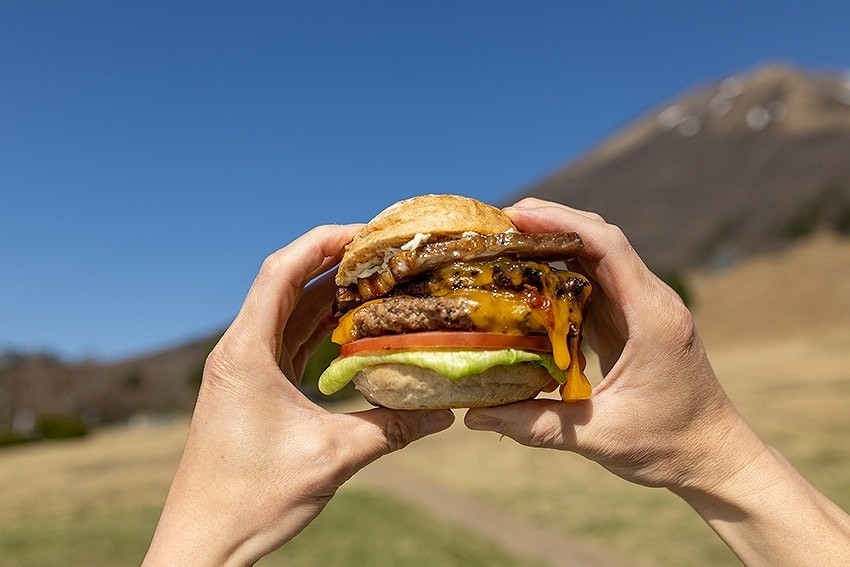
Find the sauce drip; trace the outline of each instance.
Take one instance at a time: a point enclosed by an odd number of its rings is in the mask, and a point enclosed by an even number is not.
[[[584,308],[590,296],[591,286],[581,274],[556,269],[546,264],[526,262],[496,261],[457,263],[436,270],[428,285],[428,292],[436,296],[468,298],[475,304],[470,316],[478,330],[517,335],[545,332],[551,342],[554,364],[568,375],[560,390],[563,401],[589,400],[593,388],[585,375],[586,360],[581,350],[581,328]],[[341,318],[331,338],[335,343],[342,344],[356,340],[352,316],[361,306]],[[526,285],[529,268],[533,271],[535,285]],[[577,277],[579,285],[570,285],[571,279],[575,283]],[[366,304],[383,301],[378,298]],[[498,279],[500,286],[494,286]]]

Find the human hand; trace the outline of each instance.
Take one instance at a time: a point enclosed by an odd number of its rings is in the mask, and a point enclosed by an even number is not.
[[[344,245],[352,238],[359,225],[317,227],[266,259],[239,313],[208,358],[185,449],[144,564],[249,565],[295,536],[320,513],[340,485],[370,462],[421,437],[447,428],[454,419],[450,411],[398,411],[381,408],[350,414],[332,414],[310,402],[297,388],[309,354],[334,325],[329,312],[333,294],[333,279],[326,277],[305,288],[307,283],[337,263]]]
[[[580,266],[595,286],[585,322],[585,336],[599,356],[604,377],[589,400],[570,403],[553,400],[532,400],[499,407],[468,410],[465,419],[468,428],[500,432],[523,444],[573,451],[596,461],[622,478],[645,485],[667,487],[691,505],[746,565],[846,565],[850,556],[850,516],[806,481],[780,453],[764,443],[739,415],[715,378],[690,314],[677,295],[646,268],[621,231],[594,214],[535,199],[526,199],[505,211],[522,231],[577,231],[586,243]]]
[[[552,400],[533,400],[500,407],[469,410],[465,419],[468,428],[500,432],[523,444],[574,451],[596,461],[623,478],[640,484],[674,488],[690,483],[714,482],[743,465],[748,455],[741,454],[741,461],[719,468],[714,457],[734,432],[748,430],[716,379],[688,311],[677,294],[648,270],[619,229],[607,223],[600,216],[540,200],[526,199],[505,210],[521,231],[576,231],[582,236],[586,248],[579,264],[594,286],[585,321],[584,337],[599,356],[604,377],[588,401],[569,403]],[[743,452],[764,450],[761,442],[746,445]]]

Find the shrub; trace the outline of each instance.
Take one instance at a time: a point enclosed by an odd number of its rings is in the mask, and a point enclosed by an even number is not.
[[[19,444],[28,442],[34,439],[30,437],[18,434],[10,432],[0,432],[0,447]]]
[[[836,184],[831,184],[824,187],[819,193],[803,204],[801,208],[780,224],[778,233],[781,237],[793,240],[808,236],[820,227],[826,226],[842,234],[850,234],[850,204],[848,204],[841,186]]]
[[[130,390],[136,390],[142,385],[144,378],[140,370],[134,368],[128,371],[124,376],[122,380],[122,384],[125,389]]]
[[[833,228],[840,234],[846,236],[850,236],[850,205],[844,205],[838,212],[834,221]]]
[[[79,437],[87,435],[90,429],[80,418],[71,416],[59,415],[42,415],[37,418],[35,430],[37,435],[46,439],[57,439]]]

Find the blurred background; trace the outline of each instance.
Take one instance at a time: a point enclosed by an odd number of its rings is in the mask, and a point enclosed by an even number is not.
[[[649,1],[627,5],[544,2],[393,3],[389,2],[244,3],[0,2],[0,503],[0,562],[4,565],[139,564],[149,541],[179,455],[206,354],[235,313],[263,258],[317,224],[365,221],[397,199],[424,193],[457,192],[503,206],[529,194],[596,211],[623,228],[647,263],[678,290],[694,312],[719,378],[744,416],[821,490],[848,510],[850,499],[850,208],[850,6],[845,2],[695,2],[682,5]],[[735,565],[737,561],[688,507],[666,492],[626,484],[575,456],[534,451],[456,427],[380,462],[356,477],[310,528],[265,565]],[[364,406],[352,391],[334,400],[319,397],[310,383],[334,352],[327,344],[309,367],[304,391],[336,412]],[[518,544],[518,532],[536,538],[533,546]]]

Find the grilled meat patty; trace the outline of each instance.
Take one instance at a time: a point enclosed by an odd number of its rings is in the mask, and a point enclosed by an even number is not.
[[[354,285],[338,287],[334,308],[337,313],[343,313],[371,299],[387,295],[400,284],[449,264],[460,262],[471,263],[501,258],[512,259],[533,259],[539,261],[565,261],[575,257],[582,247],[581,238],[575,233],[529,233],[508,232],[490,235],[477,235],[425,244],[414,250],[398,252],[388,260],[386,268],[360,280]]]
[[[473,305],[470,300],[461,298],[395,296],[365,306],[353,315],[353,333],[359,338],[415,332],[440,331],[444,330],[467,331],[475,330],[470,313]]]
[[[565,272],[555,278],[552,269],[539,263],[514,260],[497,260],[471,263],[455,262],[394,288],[389,296],[367,302],[351,313],[352,336],[359,338],[403,333],[450,330],[455,331],[481,331],[541,334],[546,332],[545,323],[533,314],[550,291],[560,299],[567,297],[580,298],[588,282],[582,276]],[[499,309],[493,312],[493,301],[498,301]],[[491,313],[483,318],[482,313]]]

